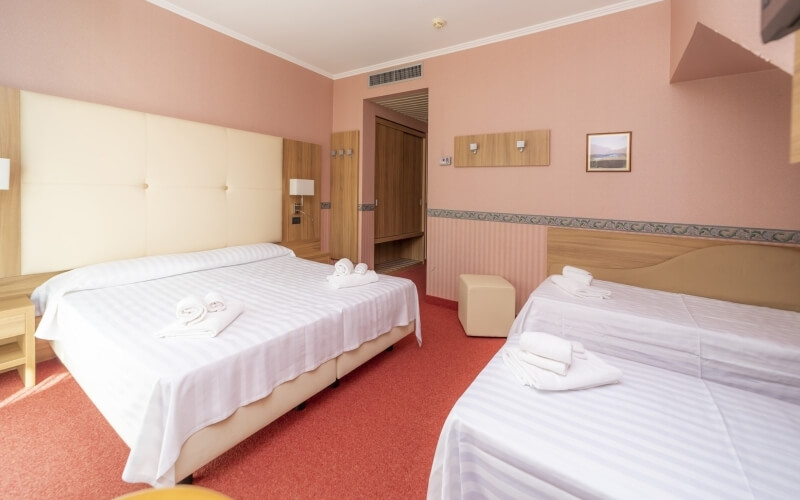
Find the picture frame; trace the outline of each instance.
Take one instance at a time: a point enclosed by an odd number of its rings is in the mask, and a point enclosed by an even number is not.
[[[631,172],[631,150],[632,132],[628,131],[626,132],[600,133],[587,134],[586,153],[586,172]]]

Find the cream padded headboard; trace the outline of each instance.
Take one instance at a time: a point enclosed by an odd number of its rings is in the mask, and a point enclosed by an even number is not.
[[[117,259],[200,250],[258,242],[273,242],[281,240],[282,138],[23,91],[21,95],[22,223],[22,274],[70,269],[83,265]]]

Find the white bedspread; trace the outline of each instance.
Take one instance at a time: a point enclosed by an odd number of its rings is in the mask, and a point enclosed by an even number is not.
[[[783,499],[800,497],[800,406],[668,370],[606,355],[602,358],[625,373],[622,383],[574,392],[540,392],[518,383],[499,355],[494,357],[454,406],[443,427],[435,453],[428,489],[428,499],[488,498],[673,499]]]
[[[526,330],[544,331],[584,343],[587,349],[701,377],[800,404],[800,313],[660,291],[597,280],[598,286],[612,291],[612,298],[605,300],[584,299],[571,296],[546,279],[531,295],[511,327],[511,331],[520,333]]]
[[[435,451],[427,498],[455,498],[773,499],[800,498],[800,405],[796,400],[800,378],[800,314],[639,288],[601,281],[598,285],[613,292],[610,300],[579,299],[563,292],[547,280],[534,291],[513,324],[506,346],[517,347],[522,331],[544,331],[579,341],[624,374],[621,383],[579,391],[541,392],[519,383],[498,353],[456,403],[444,425]]]
[[[417,290],[411,281],[384,275],[372,285],[343,290],[331,290],[325,278],[333,267],[296,258],[288,249],[277,250],[246,252],[252,257],[233,260],[234,264],[204,264],[217,258],[190,258],[204,263],[198,267],[176,266],[177,275],[153,270],[171,258],[141,259],[125,262],[120,273],[104,263],[100,272],[110,278],[106,282],[92,270],[84,276],[70,276],[43,288],[34,298],[47,310],[36,336],[54,339],[54,349],[77,381],[131,450],[123,475],[124,481],[166,485],[175,483],[173,467],[183,442],[197,430],[228,417],[239,407],[269,395],[273,388],[395,327],[417,321],[417,339],[421,342]],[[175,302],[189,294],[205,295],[210,289],[244,303],[244,312],[218,336],[206,339],[159,339],[152,333],[174,320]],[[137,281],[136,268],[144,272],[145,281]]]

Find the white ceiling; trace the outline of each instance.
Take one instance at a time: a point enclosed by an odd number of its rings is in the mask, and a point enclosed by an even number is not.
[[[660,1],[659,0],[313,0],[146,0],[151,3],[321,74],[335,79],[372,71],[532,33]],[[447,25],[436,31],[432,22],[435,17],[443,18]]]

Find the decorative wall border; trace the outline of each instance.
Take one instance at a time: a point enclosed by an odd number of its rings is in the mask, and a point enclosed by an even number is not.
[[[499,213],[437,209],[428,209],[427,217],[523,224],[529,224],[562,227],[669,235],[716,238],[722,239],[800,245],[800,231],[790,230],[751,228],[690,224],[600,219],[554,216]]]
[[[358,204],[358,211],[375,211],[375,204]]]

